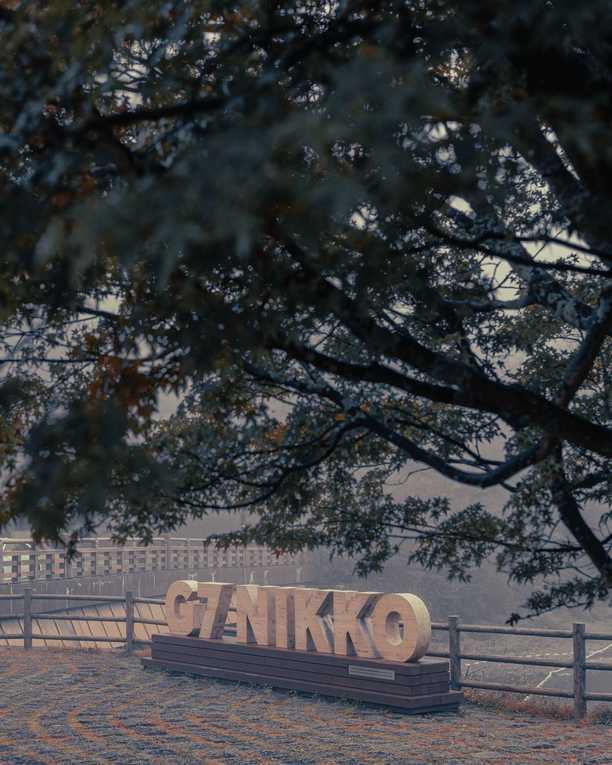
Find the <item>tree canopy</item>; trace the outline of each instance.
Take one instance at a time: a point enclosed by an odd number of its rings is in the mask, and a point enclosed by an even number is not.
[[[149,535],[222,508],[248,511],[244,527],[224,541],[261,540],[281,550],[323,546],[354,557],[361,572],[380,568],[405,542],[412,561],[462,577],[488,557],[515,582],[532,584],[528,613],[608,598],[612,587],[612,377],[612,10],[608,2],[440,0],[232,0],[68,2],[0,3],[0,157],[1,233],[0,448],[4,481],[0,525],[25,517],[39,538],[56,539],[104,520],[119,537]],[[482,501],[462,506],[418,491],[431,473],[483,491]],[[160,393],[180,395],[178,412],[163,422],[155,417]],[[507,499],[503,508],[486,501],[490,487],[502,487]],[[408,497],[398,497],[391,484],[408,476]]]

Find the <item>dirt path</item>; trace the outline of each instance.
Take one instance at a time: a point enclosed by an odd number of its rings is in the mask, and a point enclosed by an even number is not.
[[[8,765],[76,765],[188,765],[199,763],[206,765],[355,765],[360,764],[445,765],[612,765],[612,728],[490,710],[466,702],[459,714],[405,716],[367,706],[309,698],[264,689],[142,669],[137,658],[106,652],[89,651],[0,649],[0,763]]]

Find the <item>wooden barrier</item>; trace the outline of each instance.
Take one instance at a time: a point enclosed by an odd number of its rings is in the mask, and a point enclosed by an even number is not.
[[[145,665],[234,680],[265,683],[277,687],[384,704],[408,712],[418,712],[456,709],[462,697],[461,691],[449,691],[448,661],[429,660],[419,664],[431,640],[431,621],[425,604],[416,595],[296,588],[291,589],[253,585],[179,580],[169,586],[165,606],[170,635],[153,635],[151,659],[142,660]],[[236,639],[225,639],[223,633],[233,597],[236,604]],[[294,641],[294,648],[286,647]]]
[[[612,662],[596,662],[587,660],[586,641],[601,641],[612,642],[612,633],[585,632],[584,625],[577,624],[570,630],[538,628],[513,628],[494,625],[461,625],[457,616],[451,616],[447,623],[431,623],[432,631],[449,633],[449,651],[428,651],[427,658],[442,658],[450,661],[451,679],[451,691],[456,687],[499,692],[573,699],[576,719],[582,719],[586,714],[588,701],[612,703],[612,693],[588,692],[588,671],[612,671]],[[0,620],[0,641],[6,641],[7,646],[18,644],[28,648],[38,640],[60,640],[68,644],[72,641],[77,642],[126,644],[126,637],[117,635],[115,639],[72,634],[45,635],[39,625],[49,620],[60,623],[68,621],[70,617],[57,615],[52,618],[44,614],[31,614],[31,600],[68,601],[107,604],[125,604],[126,598],[115,596],[42,595],[32,592],[31,598],[20,594],[1,594],[0,600],[23,603],[23,620],[9,617],[5,620],[15,624],[15,632],[5,631]],[[571,661],[487,654],[460,653],[460,633],[573,639],[573,656]],[[475,682],[462,677],[461,660],[542,667],[569,668],[574,669],[574,686],[572,691],[489,682]],[[151,645],[156,636],[152,634],[150,638],[140,638],[135,634],[139,625],[148,625],[167,628],[167,622],[154,619],[148,620],[134,614],[133,622],[134,634],[131,647]],[[157,598],[133,598],[133,603],[162,606],[165,600]],[[126,612],[120,617],[115,615],[106,619],[99,619],[110,624],[125,623],[127,628]],[[31,636],[27,634],[28,610],[32,627]],[[226,625],[225,636],[235,633],[235,629]],[[32,631],[36,623],[38,628],[37,632]],[[230,607],[229,612],[233,614],[236,610]],[[82,619],[76,618],[74,622],[79,623]],[[95,618],[89,621],[99,621]]]
[[[418,713],[456,710],[462,698],[462,692],[449,690],[448,662],[431,659],[415,663],[407,663],[307,651],[267,647],[241,643],[228,638],[213,640],[172,635],[153,635],[151,657],[142,659],[143,666],[160,668],[216,678],[263,684],[273,687],[344,698],[389,706],[407,713]]]

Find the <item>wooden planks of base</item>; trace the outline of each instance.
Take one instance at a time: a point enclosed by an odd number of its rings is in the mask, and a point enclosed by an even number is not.
[[[152,656],[142,660],[143,666],[160,668],[214,678],[262,684],[274,687],[386,705],[408,713],[455,710],[462,699],[462,692],[449,690],[449,669],[447,660],[423,659],[417,663],[402,663],[243,644],[229,638],[215,640],[166,635],[153,635]]]

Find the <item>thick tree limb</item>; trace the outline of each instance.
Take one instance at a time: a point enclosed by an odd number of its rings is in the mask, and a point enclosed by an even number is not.
[[[519,427],[529,425],[539,427],[548,434],[607,457],[612,457],[612,430],[599,425],[566,410],[527,389],[491,380],[480,370],[427,348],[407,333],[394,333],[378,325],[363,308],[337,287],[322,277],[308,262],[298,245],[287,237],[281,242],[299,262],[301,271],[286,273],[287,286],[291,285],[299,290],[308,304],[325,305],[329,311],[344,323],[372,354],[388,356],[449,385],[453,392],[453,403],[482,411],[495,413]]]
[[[493,470],[489,469],[483,460],[483,473],[473,473],[464,471],[452,466],[449,462],[424,449],[379,420],[356,409],[351,414],[356,417],[353,423],[375,433],[404,451],[413,459],[428,465],[449,478],[463,484],[484,488],[500,484],[517,474],[527,467],[545,459],[551,451],[543,449],[543,444],[539,443],[504,462]],[[358,376],[360,370],[364,371],[367,379],[381,383],[385,380],[393,379],[397,383],[394,387],[414,393],[409,386],[401,386],[402,376],[394,373],[387,379],[385,375],[377,380],[375,374],[371,377],[372,368],[336,361],[319,353],[292,343],[287,346],[275,345],[276,348],[282,348],[294,359],[312,364],[323,371],[329,372],[353,381],[364,380]],[[245,368],[259,379],[264,380],[276,385],[284,385],[306,395],[324,396],[332,400],[344,409],[346,404],[340,393],[329,387],[309,384],[295,380],[282,379],[246,363]]]
[[[586,553],[597,570],[608,588],[612,587],[612,560],[602,541],[598,539],[584,519],[579,506],[573,495],[563,469],[562,447],[558,445],[557,450],[557,456],[555,465],[553,469],[553,479],[551,485],[552,495],[562,521]]]
[[[609,287],[595,313],[595,317],[586,336],[567,367],[562,386],[562,390],[555,402],[558,406],[567,407],[591,370],[601,349],[602,345],[612,332],[612,288]]]
[[[393,444],[407,454],[414,460],[428,465],[441,474],[459,483],[480,488],[485,488],[498,485],[518,474],[527,467],[544,458],[545,455],[540,456],[540,444],[536,445],[507,461],[497,468],[483,473],[472,473],[455,468],[445,460],[419,446],[412,441],[375,418],[368,415],[362,414],[356,421],[388,442]]]

